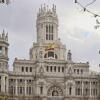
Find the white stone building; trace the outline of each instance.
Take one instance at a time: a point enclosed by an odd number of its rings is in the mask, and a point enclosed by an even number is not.
[[[72,60],[72,55],[70,50],[66,50],[66,46],[62,44],[59,38],[58,37],[58,17],[56,11],[56,7],[57,6],[53,5],[52,9],[46,8],[45,6],[40,8],[38,13],[37,16],[36,24],[37,34],[37,42],[33,44],[29,52],[30,59],[28,60],[15,58],[13,65],[13,70],[12,72],[8,70],[8,45],[9,47],[8,39],[8,35],[3,31],[2,35],[0,37],[0,94],[0,98],[2,98],[6,100],[100,100],[100,84],[99,75],[95,73],[91,73],[89,70],[89,64],[88,62],[84,63],[77,63]]]

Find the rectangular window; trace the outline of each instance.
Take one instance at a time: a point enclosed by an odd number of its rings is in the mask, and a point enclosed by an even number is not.
[[[58,67],[58,72],[60,72],[60,67]]]
[[[53,40],[53,34],[51,34],[51,40]]]
[[[77,74],[79,74],[79,69],[77,69]]]
[[[22,72],[24,72],[24,67],[22,67]]]
[[[32,72],[32,67],[30,67],[30,72]]]
[[[28,72],[28,67],[26,67],[26,72]]]
[[[62,72],[64,72],[64,67],[62,67]]]
[[[2,47],[0,45],[0,55],[2,52]]]
[[[48,65],[46,69],[48,73],[49,70],[49,66]]]
[[[48,40],[48,34],[46,34],[46,40]]]

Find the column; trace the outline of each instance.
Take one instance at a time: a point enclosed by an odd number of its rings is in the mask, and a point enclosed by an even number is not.
[[[6,79],[6,92],[8,93],[9,84],[8,77]]]
[[[82,96],[84,95],[83,92],[84,92],[83,88],[84,90],[83,80],[82,82]]]
[[[27,81],[25,79],[25,97],[27,94]]]
[[[91,80],[90,82],[90,97],[91,95]]]
[[[18,83],[16,78],[16,90],[15,94],[18,95]]]
[[[5,76],[1,76],[1,92],[5,93]]]
[[[5,55],[5,47],[2,47],[2,54]]]

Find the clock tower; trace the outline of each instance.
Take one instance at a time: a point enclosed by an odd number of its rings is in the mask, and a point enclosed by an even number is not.
[[[62,44],[59,38],[58,37],[58,17],[56,11],[56,7],[54,4],[53,6],[50,10],[49,7],[44,4],[42,7],[42,4],[40,9],[39,7],[39,12],[37,14],[36,26],[37,32],[37,43],[33,43],[33,47],[30,50],[30,58],[31,60],[48,59],[62,60],[66,60],[66,46]]]
[[[51,10],[50,8],[49,10],[48,6],[45,6],[45,3],[43,7],[42,5],[40,9],[39,7],[39,11],[37,15],[36,28],[37,26],[37,42],[40,43],[42,42],[47,43],[52,43],[56,41],[57,39],[58,41],[58,18],[56,12],[56,7],[54,4]]]

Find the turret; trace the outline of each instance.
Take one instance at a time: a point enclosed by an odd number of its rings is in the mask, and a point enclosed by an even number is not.
[[[4,29],[2,33],[0,36],[0,81],[1,79],[0,83],[1,81],[0,86],[1,87],[0,90],[2,93],[8,93],[8,45],[9,47],[8,40],[8,32],[6,35]]]
[[[37,15],[36,28],[37,26],[37,42],[39,43],[44,42],[48,43],[46,42],[51,43],[55,41],[58,40],[58,18],[56,12],[56,7],[53,3],[53,5],[52,9],[48,9],[50,8],[44,4],[42,7],[42,4],[40,9],[39,7],[39,11]]]
[[[8,40],[8,32],[6,35],[4,29],[2,33],[0,36],[0,59],[6,59],[8,62],[8,45],[9,47]]]

